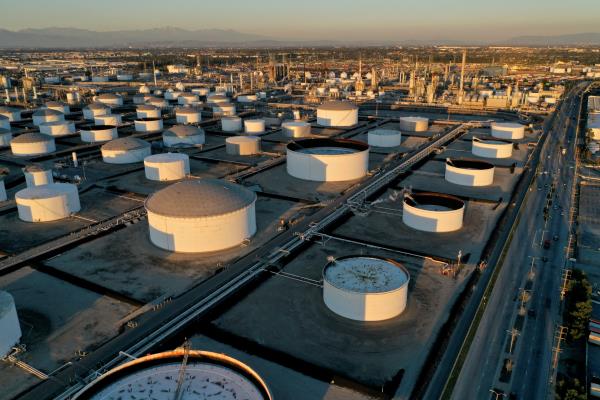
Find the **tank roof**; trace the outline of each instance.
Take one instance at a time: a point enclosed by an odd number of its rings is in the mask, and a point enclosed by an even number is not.
[[[189,155],[182,153],[162,153],[158,154],[152,155],[145,157],[144,161],[146,161],[155,163],[168,162],[178,160],[184,160],[189,159]]]
[[[90,103],[86,108],[90,110],[95,110],[106,109],[110,108],[108,106],[102,103],[94,102],[96,103]]]
[[[22,134],[12,139],[11,143],[12,142],[20,144],[36,143],[53,141],[54,139],[52,136],[36,132],[31,132],[29,133]]]
[[[56,116],[65,115],[61,112],[56,110],[43,108],[44,109],[39,109],[35,111],[35,112],[31,115],[35,117],[44,116]]]
[[[475,159],[463,158],[446,158],[446,164],[460,169],[478,170],[482,170],[493,169],[494,165],[488,162]]]
[[[350,110],[354,110],[358,108],[354,103],[343,101],[327,101],[329,102],[325,102],[318,107],[318,109],[323,110],[337,110],[341,111]]]
[[[369,149],[369,145],[363,142],[355,140],[347,139],[312,138],[307,139],[301,139],[290,142],[287,146],[288,150],[299,152],[311,152],[316,153],[320,148],[321,150],[330,149],[326,152],[331,153],[331,149],[338,149],[338,153],[344,153],[360,151],[365,151]]]
[[[332,285],[339,289],[361,293],[383,293],[393,291],[399,289],[408,283],[409,279],[409,273],[402,265],[392,260],[377,257],[363,256],[357,256],[355,257],[345,257],[337,259],[326,266],[323,273],[325,280]]]
[[[112,140],[101,146],[101,150],[124,151],[139,149],[143,148],[150,147],[150,143],[144,140],[132,137],[125,137]]]
[[[176,114],[196,114],[201,113],[201,110],[197,108],[193,107],[181,107],[176,109]]]
[[[137,106],[136,110],[139,111],[151,111],[159,109],[156,106],[148,104],[143,104],[138,106]]]
[[[167,130],[163,132],[163,136],[176,137],[186,137],[199,135],[204,134],[203,129],[195,126],[189,125],[176,125]]]
[[[189,180],[173,184],[151,195],[146,201],[145,206],[148,211],[165,216],[184,218],[206,217],[225,214],[243,209],[253,203],[256,199],[256,194],[240,185],[216,179],[202,179],[200,180]]]

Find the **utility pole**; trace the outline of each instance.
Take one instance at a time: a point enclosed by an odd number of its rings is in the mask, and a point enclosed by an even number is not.
[[[494,395],[495,395],[495,400],[499,400],[502,397],[506,397],[506,394],[502,392],[499,392],[494,389],[491,389],[488,391]]]
[[[517,337],[520,336],[520,332],[515,328],[510,329],[512,330],[507,330],[507,334],[508,332],[511,336],[511,339],[509,349],[509,354],[512,354],[513,348]]]
[[[564,269],[563,272],[562,277],[561,294],[560,292],[561,301],[565,299],[564,298],[568,290],[568,286],[570,281],[571,273],[572,275],[572,270],[568,269]]]
[[[560,325],[559,324],[558,330],[556,336],[556,345],[553,349],[553,369],[556,369],[558,364],[559,355],[562,350],[561,349],[561,345],[562,341],[566,338],[567,328],[567,327]]]
[[[523,288],[521,288],[521,301],[520,310],[524,311],[525,297],[525,295],[529,293],[530,291]]]

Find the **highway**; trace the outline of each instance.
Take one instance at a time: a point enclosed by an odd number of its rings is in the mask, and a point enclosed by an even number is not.
[[[483,316],[454,389],[452,399],[475,399],[496,398],[491,389],[508,396],[512,392],[518,399],[544,399],[548,394],[551,367],[553,340],[559,314],[561,275],[562,268],[565,263],[565,250],[569,238],[568,224],[575,159],[574,123],[571,118],[578,115],[580,104],[580,93],[587,85],[583,83],[567,94],[553,123],[545,128],[551,131],[541,150],[537,178],[532,185],[511,242],[506,252],[502,267]],[[513,343],[512,355],[508,353],[511,336],[508,332],[514,326],[521,304],[521,291],[526,287],[528,279],[531,279],[528,295],[529,299],[525,303],[525,322]],[[512,373],[508,382],[500,382],[499,377],[505,359],[513,360]],[[547,196],[554,183],[556,190],[546,224],[543,210],[547,202]],[[550,249],[543,249],[543,242],[547,238],[551,243]],[[562,145],[568,152],[563,156],[560,151]]]

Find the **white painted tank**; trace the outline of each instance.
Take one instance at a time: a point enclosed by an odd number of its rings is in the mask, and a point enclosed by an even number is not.
[[[257,101],[258,100],[258,96],[255,94],[243,94],[237,96],[237,101],[240,103],[252,103]]]
[[[79,197],[76,185],[65,183],[54,183],[49,185],[36,186],[20,190],[15,195],[19,218],[26,222],[46,222],[53,221],[69,217],[73,213],[78,212],[80,209]]]
[[[116,107],[124,105],[123,104],[123,98],[119,95],[111,93],[105,93],[97,96],[95,100],[96,101],[106,105],[112,108],[112,107]]]
[[[208,95],[210,91],[209,88],[205,87],[196,87],[198,88],[193,88],[192,87],[191,92],[196,94],[199,96],[206,96]]]
[[[495,122],[491,124],[491,135],[496,138],[500,139],[509,140],[518,140],[524,138],[525,131],[525,127],[518,123],[501,123]]]
[[[369,146],[362,142],[345,139],[302,139],[287,144],[287,171],[291,176],[301,179],[313,181],[345,181],[359,179],[365,176],[368,172],[369,152]]]
[[[229,99],[226,95],[218,93],[212,93],[207,96],[207,103],[219,104],[228,103],[229,103]]]
[[[33,132],[22,134],[12,139],[10,144],[12,153],[18,156],[32,156],[53,153],[56,149],[54,137],[47,135]]]
[[[11,130],[11,127],[9,118],[5,116],[1,115],[0,116],[0,129],[7,130]]]
[[[388,129],[378,128],[368,132],[368,143],[370,146],[381,147],[396,147],[401,145],[401,132],[393,129]]]
[[[282,123],[282,130],[283,134],[287,137],[294,138],[300,138],[310,136],[311,132],[311,124],[305,121],[287,121]]]
[[[147,99],[147,103],[156,107],[163,109],[164,109],[170,106],[167,100],[159,98],[154,97],[148,100]]]
[[[159,131],[163,129],[163,120],[160,118],[143,118],[134,120],[135,132],[155,132]]]
[[[83,110],[83,115],[85,119],[90,120],[94,120],[95,116],[107,115],[111,114],[111,109],[104,104],[100,103],[93,103],[86,106]]]
[[[10,143],[12,139],[12,132],[9,130],[4,129],[0,129],[0,147],[6,147],[10,146]]]
[[[143,105],[139,105],[136,109],[136,115],[137,119],[150,118],[161,118],[162,114],[161,109],[152,105],[148,104],[141,104]]]
[[[378,257],[366,256],[352,256],[336,259],[325,266],[323,273],[323,297],[325,305],[333,312],[343,317],[360,321],[379,321],[391,319],[399,315],[406,309],[410,276],[407,269],[395,261]]]
[[[317,124],[322,126],[341,127],[346,127],[353,126],[358,124],[358,107],[353,103],[341,101],[330,101],[324,103],[317,108]]]
[[[148,102],[149,100],[153,99],[153,96],[149,94],[143,94],[139,93],[141,94],[137,94],[132,97],[133,104],[138,105],[144,104]]]
[[[116,126],[110,125],[97,125],[95,126],[85,126],[80,129],[80,134],[82,142],[92,143],[112,140],[118,138],[118,131]]]
[[[174,399],[173,394],[179,393],[177,400],[198,400],[202,399],[223,400],[272,400],[271,395],[267,386],[257,373],[245,364],[224,354],[178,348],[173,351],[143,356],[110,370],[86,386],[76,394],[73,400],[88,400],[129,399],[149,399],[148,394],[153,392],[152,399]],[[183,377],[184,389],[177,393],[179,375]],[[185,361],[185,369],[181,368]]]
[[[74,122],[66,120],[64,121],[47,122],[40,124],[39,129],[40,133],[41,133],[56,137],[74,134],[76,130]]]
[[[203,129],[192,125],[176,125],[167,130],[164,131],[162,136],[164,145],[167,147],[192,147],[201,145],[205,143],[205,133]]]
[[[221,118],[221,123],[222,131],[231,133],[236,132],[240,132],[242,129],[242,120],[243,119],[238,116],[228,116],[230,117],[225,117]]]
[[[60,112],[63,114],[70,114],[70,109],[69,105],[61,102],[53,101],[48,101],[50,102],[46,102],[44,106],[45,108]]]
[[[213,115],[216,116],[230,116],[235,115],[236,111],[236,107],[234,104],[228,103],[218,103],[220,104],[215,104],[212,108]]]
[[[247,119],[245,120],[244,121],[244,130],[246,134],[253,135],[259,135],[265,133],[265,120],[263,119]]]
[[[155,245],[166,250],[177,252],[208,252],[222,250],[236,246],[256,233],[256,221],[255,210],[256,194],[242,186],[225,181],[213,179],[201,179],[176,183],[151,195],[145,204],[148,215],[150,239]]]
[[[150,88],[147,85],[143,84],[145,85],[141,85],[138,90],[138,93],[143,94],[150,94],[151,92]]]
[[[202,118],[201,110],[197,108],[189,107],[181,107],[176,109],[176,119],[177,123],[182,124],[193,124],[201,122]]]
[[[66,97],[67,103],[71,104],[75,104],[80,102],[81,99],[80,96],[79,92],[73,91],[71,91],[66,93]]]
[[[117,77],[117,81],[132,81],[133,79],[133,75],[131,74],[117,74],[116,79]]]
[[[102,157],[104,162],[112,164],[124,164],[142,162],[146,156],[151,155],[151,144],[143,140],[132,137],[125,137],[112,140],[102,146],[101,149]]]
[[[494,173],[495,169],[494,165],[484,161],[469,159],[452,159],[448,158],[446,161],[445,177],[446,181],[459,185],[475,187],[486,186],[493,184],[494,178]]]
[[[510,158],[512,155],[513,147],[513,143],[508,141],[493,139],[484,139],[473,137],[472,142],[472,154],[480,157],[489,158]]]
[[[429,127],[429,118],[409,116],[407,117],[400,117],[400,131],[421,132],[427,131]]]
[[[144,159],[145,175],[147,179],[157,181],[170,181],[183,179],[190,173],[189,156],[183,153],[163,153],[149,156]]]
[[[45,185],[54,183],[53,179],[52,170],[43,166],[35,164],[31,164],[22,169],[25,177],[27,187],[31,187]]]
[[[181,92],[176,90],[170,89],[168,89],[168,90],[164,92],[164,98],[167,100],[176,100],[181,94]]]
[[[17,313],[14,298],[7,291],[0,291],[0,359],[10,353],[13,347],[19,343],[22,333],[20,328],[20,324]]]
[[[43,123],[60,121],[64,121],[64,114],[58,111],[53,110],[49,109],[39,109],[32,114],[33,123],[36,127]]]
[[[413,193],[404,197],[403,212],[403,221],[407,226],[421,231],[442,233],[440,232],[450,232],[458,230],[462,228],[465,207],[465,203],[457,197],[439,193]]]
[[[107,125],[118,126],[122,125],[122,118],[121,114],[108,114],[110,115],[106,115],[96,116],[94,118],[94,124],[100,126]]]
[[[182,93],[177,99],[179,105],[191,105],[198,102],[199,100],[199,96],[193,93]]]
[[[242,155],[240,156],[254,155],[260,153],[260,138],[255,136],[234,136],[226,138],[226,153],[232,155]]]
[[[8,117],[10,122],[16,122],[21,121],[21,110],[16,108],[8,107],[4,107],[0,106],[0,115],[7,117]]]
[[[0,202],[4,202],[8,200],[8,198],[4,182],[4,176],[2,175],[0,175]]]

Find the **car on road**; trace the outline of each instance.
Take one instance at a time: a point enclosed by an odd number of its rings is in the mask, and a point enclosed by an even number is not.
[[[558,241],[559,239],[559,235],[554,235],[553,238],[554,241]]]
[[[551,244],[550,240],[546,239],[547,240],[544,240],[543,244],[543,248],[545,249],[549,249],[551,245]]]

